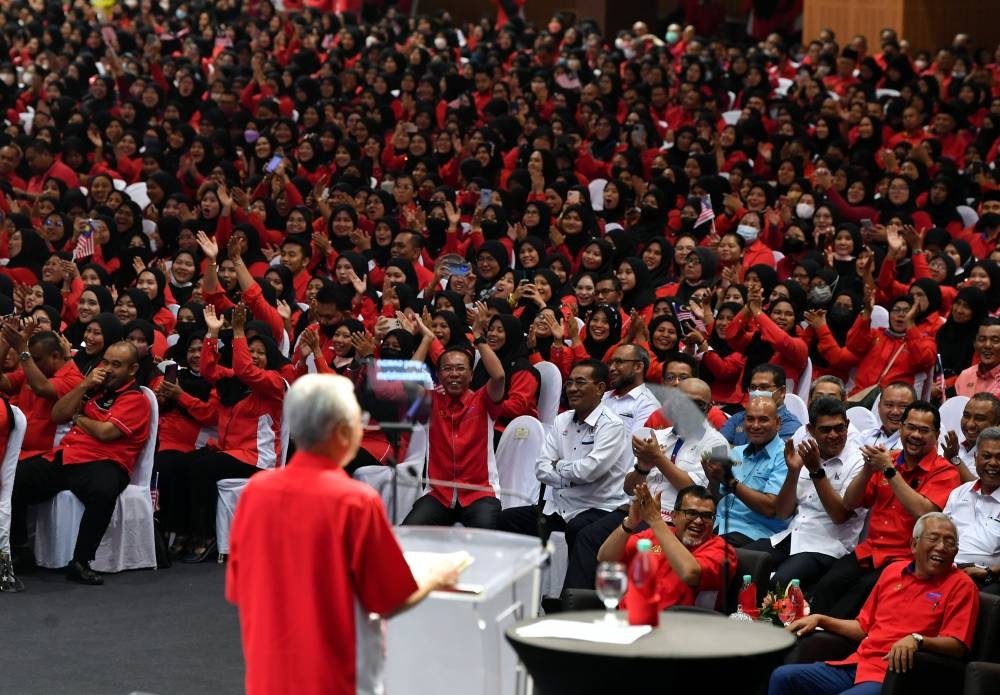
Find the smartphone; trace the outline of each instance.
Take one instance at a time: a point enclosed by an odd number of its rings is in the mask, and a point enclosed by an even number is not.
[[[380,187],[381,190],[391,195],[394,191],[395,184],[393,180],[385,180],[381,182]]]
[[[176,362],[174,362],[166,367],[164,370],[164,379],[167,383],[176,384],[177,380],[178,366]]]
[[[268,162],[265,167],[265,171],[269,174],[274,174],[280,165],[282,161],[282,157],[278,155],[274,155]]]
[[[114,27],[110,26],[105,26],[101,28],[101,35],[104,42],[110,46],[116,39],[117,37]]]
[[[492,203],[492,195],[493,191],[490,189],[481,189],[480,193],[479,202],[479,207],[484,209]]]
[[[578,205],[580,202],[580,192],[575,190],[570,190],[567,194],[567,204],[572,205]]]
[[[864,230],[872,230],[874,227],[871,219],[865,218],[860,220],[861,228]]]
[[[417,125],[412,123],[406,123],[404,127],[406,133],[411,134],[411,135],[416,133],[420,130]]]
[[[522,279],[521,279],[518,284],[522,286],[525,285],[529,284],[530,280],[526,278]]]
[[[388,322],[388,331],[392,331],[394,330],[401,329],[402,325],[399,319],[395,318],[391,318]]]
[[[646,133],[645,127],[641,124],[637,124],[632,128],[631,136],[632,144],[637,147],[643,146],[645,141]]]
[[[446,263],[442,265],[444,270],[449,276],[462,276],[470,274],[471,269],[470,265],[466,263]]]

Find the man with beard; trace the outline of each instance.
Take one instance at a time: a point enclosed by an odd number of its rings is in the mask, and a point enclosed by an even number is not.
[[[649,353],[641,346],[633,344],[626,344],[620,346],[615,350],[609,363],[609,373],[612,387],[604,395],[602,401],[606,407],[621,418],[626,427],[626,434],[630,435],[646,423],[647,418],[660,407],[660,403],[645,384],[645,375],[650,363]]]
[[[1000,508],[1000,427],[993,426],[980,431],[977,441],[975,467],[979,479],[964,484],[952,491],[944,510],[958,528],[960,540],[956,562],[958,567],[971,577],[983,592],[1000,594]]]
[[[63,490],[70,490],[84,503],[84,509],[72,561],[67,568],[67,579],[83,584],[100,585],[104,581],[89,567],[112,517],[119,494],[128,484],[139,455],[148,437],[151,415],[150,404],[135,382],[135,375],[138,369],[138,354],[132,343],[118,342],[107,348],[102,361],[83,380],[56,403],[52,411],[52,420],[58,424],[72,421],[73,425],[57,447],[49,453],[23,460],[18,465],[12,499],[12,543],[27,555],[27,506],[45,501]]]
[[[651,495],[645,482],[636,486],[636,495],[630,506],[628,518],[605,541],[598,553],[598,561],[624,562],[627,567],[636,553],[639,539],[649,539],[653,544],[652,552],[662,555],[663,562],[655,563],[659,611],[674,605],[694,605],[700,592],[713,592],[720,595],[723,585],[736,573],[737,557],[732,547],[712,531],[717,506],[710,491],[701,485],[691,485],[678,491],[672,514],[673,526],[668,525],[661,514],[661,494]],[[634,588],[630,584],[621,604],[627,606]],[[645,531],[635,532],[641,521],[649,526]],[[729,578],[723,575],[723,567],[729,567]]]
[[[951,491],[960,483],[957,468],[936,452],[941,420],[937,408],[925,401],[915,401],[906,408],[902,417],[901,437],[902,453],[894,454],[880,446],[864,446],[861,450],[864,466],[844,493],[844,505],[849,511],[862,506],[870,510],[868,536],[854,551],[837,560],[816,587],[812,603],[815,611],[840,618],[855,616],[884,569],[894,561],[910,559],[912,551],[908,531],[911,523],[922,515],[943,509]]]

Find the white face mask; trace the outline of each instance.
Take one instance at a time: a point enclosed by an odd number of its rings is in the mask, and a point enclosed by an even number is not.
[[[795,212],[797,217],[800,219],[811,219],[815,211],[815,207],[806,203],[800,203],[802,202],[796,204]]]
[[[447,39],[443,37],[437,37],[434,42],[435,48],[442,51],[447,49],[448,44],[447,43]]]
[[[748,244],[756,240],[759,234],[759,230],[749,225],[741,224],[737,228],[737,234],[743,238]]]
[[[0,75],[0,80],[4,84],[8,86],[12,86],[16,80],[16,76],[12,73],[4,73]]]

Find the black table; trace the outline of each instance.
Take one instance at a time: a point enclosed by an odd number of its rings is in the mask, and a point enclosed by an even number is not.
[[[727,685],[744,694],[764,692],[771,672],[783,663],[784,656],[796,643],[794,636],[773,625],[732,621],[721,615],[678,611],[661,613],[659,627],[627,646],[557,638],[525,638],[516,634],[518,628],[547,618],[523,621],[508,628],[505,635],[532,677],[539,695],[610,695],[638,685],[644,690],[658,682],[674,693],[697,692],[723,692]],[[591,622],[604,616],[602,611],[582,611],[556,614],[551,619]]]

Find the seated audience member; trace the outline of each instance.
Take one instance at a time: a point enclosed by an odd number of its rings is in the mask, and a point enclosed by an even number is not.
[[[697,378],[699,373],[699,366],[697,360],[692,356],[682,352],[672,352],[667,356],[663,366],[663,386],[669,388],[677,388],[687,380]],[[645,426],[655,430],[668,428],[673,426],[662,408],[656,408],[645,421]],[[727,422],[728,416],[718,407],[710,404],[706,416],[710,425],[717,430]]]
[[[848,447],[848,424],[846,410],[839,397],[821,396],[813,401],[810,407],[809,437],[796,446],[790,439],[785,445],[786,477],[777,498],[777,517],[789,519],[788,529],[751,544],[747,548],[769,552],[774,563],[773,585],[785,588],[792,579],[799,579],[805,592],[820,579],[836,559],[852,551],[858,542],[866,515],[860,510],[849,511],[844,505],[843,495],[850,483],[861,470],[863,463],[860,452],[856,447]],[[809,479],[802,475],[804,467]]]
[[[704,485],[708,482],[701,463],[703,456],[719,448],[728,449],[728,444],[717,431],[707,425],[702,438],[684,440],[672,428],[653,431],[653,437],[644,439],[635,435],[631,436],[632,451],[634,455],[633,466],[624,479],[624,492],[631,496],[639,483],[645,482],[653,494],[667,500],[675,499],[678,490],[694,485]],[[593,588],[597,565],[596,554],[602,543],[625,517],[627,506],[612,511],[597,521],[590,524],[577,535],[574,552],[567,569],[565,589]],[[691,378],[680,382],[678,388],[687,395],[702,413],[706,413],[711,401],[711,388],[701,379]],[[668,522],[672,511],[672,505],[667,504],[662,511]]]
[[[819,377],[812,382],[809,392],[807,407],[811,409],[812,404],[820,397],[832,397],[844,404],[846,410],[846,398],[847,390],[843,381],[838,377],[830,375],[825,375]],[[861,434],[848,419],[847,446],[860,447],[860,440]],[[810,437],[809,430],[809,424],[805,423],[793,434],[792,441],[796,446]]]
[[[438,380],[444,392],[433,391],[430,422],[428,426],[429,448],[427,471],[430,479],[475,486],[481,489],[461,489],[434,484],[430,484],[430,492],[418,499],[413,508],[403,521],[403,525],[452,525],[457,522],[469,527],[496,528],[501,506],[496,494],[498,477],[491,444],[489,418],[497,413],[504,394],[505,376],[503,366],[480,331],[474,340],[481,362],[490,377],[485,385],[476,391],[471,390],[473,367],[472,355],[462,348],[447,348],[438,361]]]
[[[648,417],[660,408],[660,403],[645,384],[645,375],[650,363],[649,352],[644,348],[633,343],[617,347],[609,362],[610,389],[605,392],[602,401],[605,407],[622,419],[626,426],[626,434],[630,435],[645,424]]]
[[[0,387],[6,395],[17,395],[17,403],[27,419],[27,427],[22,444],[20,459],[27,459],[47,452],[52,448],[57,427],[52,419],[52,410],[56,402],[79,384],[83,377],[64,349],[57,333],[46,331],[32,334],[33,322],[29,321],[20,331],[16,325],[17,318],[4,324],[2,335],[5,343],[17,351],[21,370],[0,376]]]
[[[987,428],[1000,425],[1000,399],[987,392],[974,394],[966,404],[960,421],[961,441],[958,433],[951,431],[946,433],[942,453],[958,469],[961,480],[964,483],[976,480],[977,476],[972,472],[975,468],[978,438],[981,432]]]
[[[138,367],[138,355],[133,345],[119,341],[106,348],[102,362],[53,406],[52,419],[59,424],[72,421],[72,427],[56,448],[45,454],[22,460],[18,465],[12,500],[11,542],[27,557],[31,551],[27,547],[27,505],[46,501],[62,490],[70,490],[82,501],[84,508],[72,560],[67,569],[67,579],[83,584],[100,585],[104,580],[89,568],[114,512],[118,497],[128,484],[140,452],[148,437],[151,415],[149,402],[133,380]]]
[[[979,433],[976,445],[975,469],[979,479],[962,484],[951,492],[943,511],[955,524],[959,533],[959,548],[955,561],[958,567],[971,577],[983,592],[1000,594],[1000,427],[991,426]]]
[[[850,553],[836,561],[814,590],[812,604],[817,612],[844,618],[857,613],[884,569],[894,561],[910,559],[912,550],[907,538],[910,522],[929,512],[942,510],[950,492],[960,483],[956,467],[936,453],[941,419],[936,407],[924,401],[914,401],[904,411],[901,438],[902,451],[896,454],[878,446],[862,446],[863,468],[844,493],[844,505],[849,511],[862,507],[870,510],[867,537]]]
[[[802,424],[784,405],[784,398],[786,391],[786,378],[784,370],[779,365],[761,364],[752,369],[748,388],[750,400],[759,397],[770,397],[776,408],[777,415],[780,419],[779,436],[784,440],[791,438]],[[744,426],[745,411],[733,415],[722,425],[720,432],[732,446],[747,445],[749,438]]]
[[[788,525],[787,521],[777,517],[777,496],[785,479],[784,442],[779,434],[780,420],[775,402],[771,397],[753,396],[744,413],[746,434],[749,443],[734,448],[732,452],[733,461],[723,462],[712,459],[702,459],[712,493],[721,496],[716,523],[717,531],[730,543],[737,547],[741,547],[784,530]]]
[[[783,665],[771,675],[768,695],[877,695],[888,670],[904,673],[912,668],[915,652],[922,651],[958,659],[963,658],[971,647],[976,626],[980,599],[975,585],[966,574],[952,565],[959,547],[960,537],[955,524],[942,513],[934,512],[920,516],[913,528],[910,544],[913,558],[895,561],[888,565],[856,618],[842,619],[815,612],[790,624],[787,629],[801,638],[819,628],[860,643],[855,652],[842,661]]]
[[[552,491],[551,500],[545,500],[543,512],[549,529],[565,532],[571,559],[577,534],[589,524],[601,518],[627,500],[621,487],[630,463],[625,424],[601,402],[609,382],[608,366],[592,358],[577,362],[564,384],[569,410],[559,414],[547,434],[536,465],[536,478]],[[497,525],[498,530],[529,534],[538,534],[538,512],[536,506],[521,506],[502,510]]]
[[[880,446],[890,451],[900,449],[900,430],[903,414],[908,406],[918,398],[912,385],[901,382],[893,382],[883,389],[878,400],[877,409],[881,424],[877,427],[862,432],[860,440],[862,446]]]
[[[990,317],[984,319],[977,332],[974,345],[976,358],[978,362],[960,373],[955,381],[955,390],[958,395],[971,396],[984,391],[1000,398],[1000,319]]]
[[[645,483],[638,483],[627,517],[604,542],[598,552],[598,561],[623,562],[627,567],[636,554],[639,539],[649,539],[653,544],[652,552],[663,556],[656,566],[656,585],[660,611],[675,605],[693,606],[701,593],[709,593],[711,601],[716,602],[724,586],[736,573],[737,557],[732,547],[713,532],[713,522],[716,510],[715,500],[710,491],[701,485],[690,485],[677,492],[672,511],[672,524],[668,524],[661,512],[662,504],[661,494],[653,495]],[[630,586],[620,604],[624,608],[632,598],[634,588]],[[648,527],[640,532],[640,524]]]

